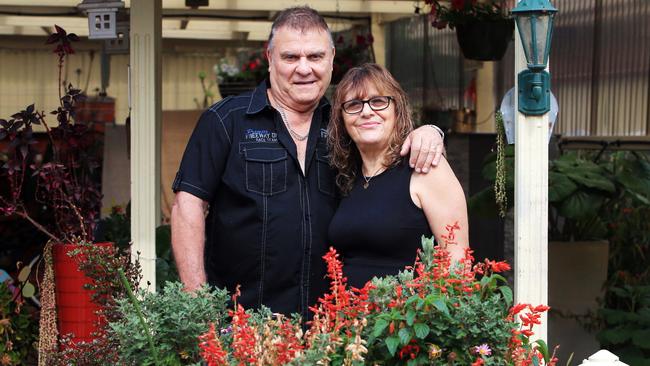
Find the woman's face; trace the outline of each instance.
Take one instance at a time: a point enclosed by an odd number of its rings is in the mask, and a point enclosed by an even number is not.
[[[383,149],[387,147],[392,133],[396,126],[395,109],[394,99],[388,98],[388,107],[381,110],[377,110],[385,107],[385,99],[372,99],[378,97],[389,97],[391,96],[379,93],[374,85],[367,85],[364,95],[359,95],[351,92],[345,95],[343,107],[352,100],[362,101],[361,110],[357,113],[349,113],[342,109],[342,115],[346,130],[359,149]]]

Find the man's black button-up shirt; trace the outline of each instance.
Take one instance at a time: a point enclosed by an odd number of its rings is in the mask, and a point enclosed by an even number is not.
[[[258,307],[263,304],[280,313],[299,313],[306,319],[308,310],[326,290],[325,267],[322,257],[329,245],[326,241],[328,226],[338,203],[333,171],[327,163],[326,130],[331,107],[325,98],[321,100],[313,115],[306,151],[304,175],[297,159],[296,147],[278,112],[270,106],[267,96],[267,83],[263,82],[253,92],[225,99],[211,107],[202,114],[189,141],[173,186],[174,191],[185,191],[209,203],[209,213],[206,219],[205,263],[208,280],[211,284],[233,291],[237,284],[241,285],[240,303],[246,307]]]

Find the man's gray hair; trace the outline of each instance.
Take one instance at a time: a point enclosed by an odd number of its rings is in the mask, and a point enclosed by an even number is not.
[[[273,39],[276,31],[282,27],[286,27],[303,32],[314,30],[325,31],[329,37],[331,46],[334,47],[334,43],[330,29],[323,17],[314,9],[307,6],[297,6],[284,9],[277,16],[272,25],[271,31],[268,40],[268,48],[270,51],[273,47]]]

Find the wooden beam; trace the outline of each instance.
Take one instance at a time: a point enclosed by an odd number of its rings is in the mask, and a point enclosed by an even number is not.
[[[413,13],[413,0],[341,0],[337,1],[329,0],[276,0],[272,1],[264,0],[210,0],[209,6],[201,8],[197,11],[210,10],[278,11],[288,7],[303,5],[308,5],[316,9],[320,12],[345,13],[394,13],[409,14]],[[75,8],[82,0],[37,0],[29,2],[33,8]],[[163,9],[177,9],[192,10],[185,5],[185,0],[165,0]],[[0,0],[0,6],[25,7],[25,0]],[[133,1],[126,0],[125,3],[127,8],[131,7]]]
[[[207,20],[203,19],[193,20],[186,29],[182,29],[182,20],[172,19],[164,19],[162,22],[163,38],[192,39],[233,40],[242,40],[242,34],[247,33],[246,40],[263,41],[267,39],[271,26],[271,22],[227,20]],[[68,32],[84,37],[88,36],[87,18],[65,16],[60,17],[48,16],[0,16],[0,34],[31,35],[43,35],[43,28],[52,29],[54,24],[61,26]]]

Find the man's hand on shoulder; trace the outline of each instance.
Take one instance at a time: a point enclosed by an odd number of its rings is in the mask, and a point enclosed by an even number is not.
[[[437,126],[425,124],[411,132],[406,138],[402,146],[400,154],[404,157],[410,151],[409,165],[419,173],[427,173],[430,167],[436,167],[438,164],[444,152],[444,133]]]

